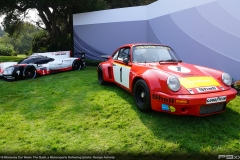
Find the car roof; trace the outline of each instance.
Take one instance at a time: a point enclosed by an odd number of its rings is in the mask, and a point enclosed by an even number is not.
[[[30,56],[25,59],[36,58],[48,58],[46,56],[38,55],[33,55],[35,56]]]
[[[165,46],[167,45],[153,43],[133,43],[129,44],[126,44],[120,47],[120,48],[123,47],[130,47],[142,45],[144,46],[145,45],[156,45],[161,46]]]

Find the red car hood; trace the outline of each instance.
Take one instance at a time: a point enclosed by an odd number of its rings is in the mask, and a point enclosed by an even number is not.
[[[178,77],[180,81],[182,87],[183,87],[188,91],[188,95],[189,93],[194,94],[207,93],[212,92],[216,92],[228,89],[230,87],[225,86],[221,81],[220,76],[218,77],[213,77],[205,71],[204,71],[200,69],[202,67],[194,65],[185,63],[167,62],[161,62],[160,64],[158,63],[146,63],[146,67],[147,66],[151,68],[162,70],[161,71],[169,74],[170,75],[174,75]],[[220,72],[218,71],[216,70],[216,72]]]
[[[183,63],[162,63],[156,66],[159,69],[169,73],[172,74],[176,75],[177,77],[181,77],[198,76],[209,76],[207,75],[196,67],[195,66],[195,65]]]

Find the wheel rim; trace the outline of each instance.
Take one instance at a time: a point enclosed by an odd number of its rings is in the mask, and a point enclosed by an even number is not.
[[[31,79],[29,78],[34,78],[35,76],[35,71],[30,69],[26,69],[25,73],[25,77]]]
[[[139,105],[139,106],[143,106],[146,102],[146,91],[142,85],[139,85],[136,90],[136,94],[135,92],[136,96],[136,100]]]

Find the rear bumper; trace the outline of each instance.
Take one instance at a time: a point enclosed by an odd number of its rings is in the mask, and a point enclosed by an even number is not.
[[[184,115],[188,115],[203,116],[220,113],[225,111],[226,105],[229,101],[234,99],[235,98],[237,93],[235,89],[231,88],[231,89],[219,92],[205,94],[189,95],[173,95],[167,94],[160,92],[152,91],[150,92],[151,96],[151,105],[152,109],[156,111],[165,112],[173,114]]]

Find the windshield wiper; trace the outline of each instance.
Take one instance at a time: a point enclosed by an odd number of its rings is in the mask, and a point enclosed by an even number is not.
[[[158,62],[178,62],[178,60],[172,59],[169,59],[165,60],[161,60]]]

